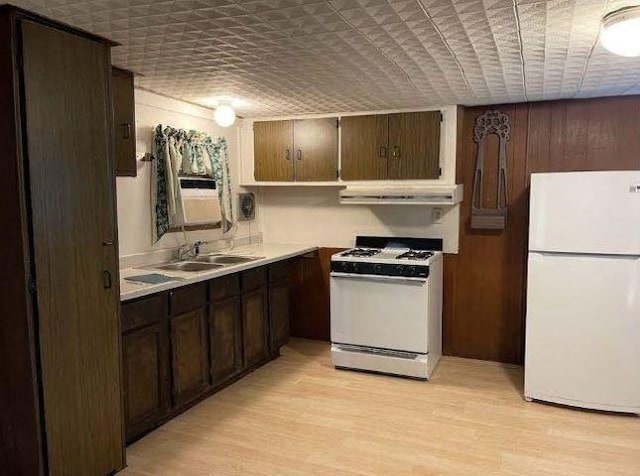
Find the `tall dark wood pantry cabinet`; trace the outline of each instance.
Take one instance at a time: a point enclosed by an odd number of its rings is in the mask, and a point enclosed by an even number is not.
[[[0,467],[5,474],[20,475],[106,475],[124,467],[120,350],[119,291],[110,80],[111,70],[109,41],[9,6],[0,6],[0,153],[4,173],[0,174],[0,217],[5,235],[0,243],[0,403]]]

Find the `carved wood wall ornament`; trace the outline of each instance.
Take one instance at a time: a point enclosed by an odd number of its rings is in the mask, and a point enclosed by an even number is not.
[[[511,128],[509,116],[497,110],[489,110],[477,118],[473,133],[473,139],[476,144],[476,160],[472,196],[471,228],[478,229],[490,229],[497,230],[506,229],[508,208],[506,159],[506,144],[511,138],[510,134]],[[485,138],[490,134],[496,134],[499,139],[499,161],[497,183],[496,208],[483,208],[483,191]]]

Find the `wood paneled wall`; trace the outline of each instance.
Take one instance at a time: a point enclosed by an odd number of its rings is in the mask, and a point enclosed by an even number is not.
[[[525,314],[526,262],[528,231],[528,207],[530,174],[536,172],[640,169],[640,95],[582,100],[570,100],[464,108],[458,144],[458,160],[457,181],[465,185],[465,197],[461,210],[460,251],[458,255],[447,255],[445,260],[444,351],[449,355],[514,363],[523,363]],[[483,231],[470,229],[471,200],[476,148],[472,135],[476,117],[489,109],[497,109],[509,115],[511,122],[511,139],[507,146],[509,210],[507,230],[502,231]],[[496,198],[497,154],[498,141],[494,134],[486,145],[484,206],[494,207]]]

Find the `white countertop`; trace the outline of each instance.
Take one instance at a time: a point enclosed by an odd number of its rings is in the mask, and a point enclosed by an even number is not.
[[[126,301],[164,291],[216,278],[222,276],[261,266],[307,253],[316,250],[317,247],[287,244],[262,244],[240,246],[228,251],[222,251],[217,254],[226,255],[254,256],[262,258],[251,262],[226,266],[212,270],[201,272],[185,272],[154,269],[154,265],[132,268],[120,269],[120,293],[121,301]],[[158,284],[147,284],[128,281],[123,278],[127,277],[148,274],[156,273],[171,277],[181,278],[179,280]]]

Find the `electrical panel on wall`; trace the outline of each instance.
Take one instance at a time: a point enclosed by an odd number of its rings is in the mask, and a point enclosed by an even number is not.
[[[238,193],[239,203],[239,221],[249,221],[255,219],[255,195],[252,193]]]

